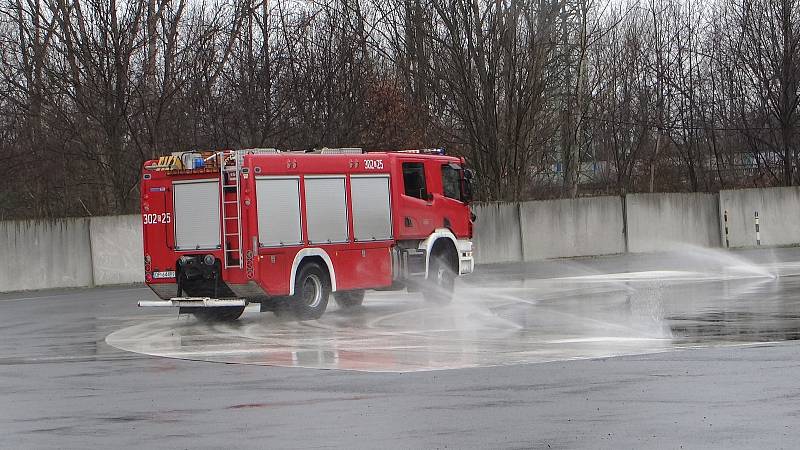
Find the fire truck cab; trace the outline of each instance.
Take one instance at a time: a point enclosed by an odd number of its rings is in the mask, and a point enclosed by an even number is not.
[[[447,156],[437,150],[365,153],[359,149],[326,149],[304,152],[249,149],[212,152],[183,152],[145,162],[142,173],[141,192],[144,250],[145,281],[161,301],[140,301],[139,306],[174,306],[203,320],[236,320],[248,303],[261,303],[261,311],[289,312],[301,320],[318,318],[325,312],[331,292],[340,307],[349,308],[362,304],[365,289],[421,291],[427,300],[444,304],[452,299],[455,276],[473,272],[471,194],[472,171],[465,168],[463,159]]]

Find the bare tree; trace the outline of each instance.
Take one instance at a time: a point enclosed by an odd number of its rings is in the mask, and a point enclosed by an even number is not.
[[[108,214],[135,211],[141,162],[174,150],[262,146],[290,148],[360,146],[379,150],[438,145],[466,158],[479,174],[479,198],[494,200],[667,190],[711,191],[724,187],[800,183],[798,152],[799,16],[798,0],[717,0],[711,4],[692,0],[652,0],[623,3],[600,0],[325,0],[312,3],[286,0],[5,0],[0,5],[0,174],[0,216],[4,218]]]

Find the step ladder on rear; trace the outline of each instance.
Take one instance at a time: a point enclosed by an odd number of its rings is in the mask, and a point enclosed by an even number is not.
[[[240,193],[240,179],[242,160],[243,155],[236,151],[218,153],[220,171],[221,207],[224,259],[224,268],[243,268],[242,236],[241,212]],[[225,195],[231,190],[235,193],[231,196]]]

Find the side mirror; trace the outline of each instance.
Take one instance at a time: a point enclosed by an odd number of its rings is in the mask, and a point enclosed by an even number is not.
[[[465,169],[464,172],[464,178],[467,180],[472,180],[474,177],[475,173],[473,169]]]

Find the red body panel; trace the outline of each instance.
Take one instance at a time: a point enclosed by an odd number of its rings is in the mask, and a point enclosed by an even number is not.
[[[448,227],[457,238],[470,238],[470,211],[467,203],[443,196],[441,165],[463,163],[460,159],[446,156],[397,153],[338,154],[328,155],[283,152],[274,154],[249,154],[244,156],[240,181],[242,248],[244,254],[250,252],[252,258],[241,268],[224,268],[222,276],[227,284],[242,285],[254,282],[269,296],[280,296],[289,294],[294,259],[303,248],[317,248],[325,250],[334,268],[337,290],[378,288],[392,285],[392,247],[400,240],[419,240],[427,238],[436,228]],[[174,278],[153,278],[153,273],[174,271],[177,259],[184,254],[211,254],[223,261],[223,250],[175,251],[173,181],[219,178],[219,172],[172,174],[163,170],[145,170],[141,186],[146,282],[163,298],[167,298],[176,282]],[[264,175],[299,175],[303,244],[273,248],[256,248],[258,229],[255,177]],[[308,175],[346,175],[348,226],[348,242],[332,244],[309,244],[305,207],[305,191],[304,178]],[[350,194],[350,174],[388,174],[390,178],[390,193],[393,239],[384,241],[356,242],[353,235],[353,218]],[[427,188],[431,195],[426,199],[410,197],[404,194],[402,163],[407,161],[424,163]],[[236,204],[223,204],[228,210],[226,216],[236,213]],[[236,193],[225,192],[224,199],[236,199]],[[156,162],[150,160],[145,167]]]

